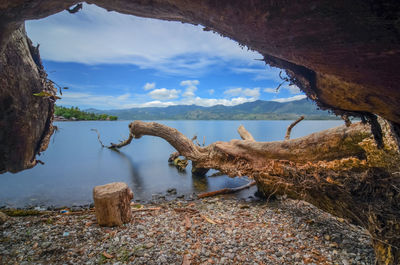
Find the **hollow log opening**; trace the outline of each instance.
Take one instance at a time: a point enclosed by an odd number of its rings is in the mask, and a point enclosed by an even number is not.
[[[350,220],[368,229],[373,237],[377,257],[380,264],[400,264],[399,237],[399,191],[398,156],[400,133],[400,94],[398,88],[400,81],[400,31],[399,22],[400,6],[397,0],[344,1],[318,0],[285,1],[261,0],[247,1],[225,0],[221,1],[211,0],[190,1],[178,0],[156,0],[128,1],[90,0],[96,5],[122,13],[202,25],[211,30],[231,38],[263,55],[266,63],[285,69],[291,81],[299,87],[323,109],[329,109],[343,117],[358,116],[372,125],[354,124],[333,129],[299,139],[286,140],[281,142],[261,143],[249,139],[215,143],[205,147],[199,147],[175,130],[158,124],[136,122],[131,125],[132,136],[124,144],[142,135],[161,136],[177,149],[179,153],[192,161],[198,169],[216,168],[232,176],[248,175],[254,178],[261,190],[268,194],[287,194],[293,198],[304,199],[327,211]],[[52,132],[53,99],[54,89],[48,81],[41,65],[38,48],[32,46],[23,29],[24,20],[42,18],[66,9],[73,13],[78,11],[75,7],[78,1],[44,0],[0,0],[0,172],[16,172],[33,166],[37,163],[35,155],[45,149]],[[373,114],[377,114],[389,122],[378,121]],[[32,94],[41,93],[45,96],[37,97]]]
[[[400,82],[398,73],[400,54],[399,44],[400,38],[398,23],[400,7],[396,1],[354,1],[350,3],[343,1],[333,2],[328,0],[320,1],[299,1],[292,3],[285,1],[210,1],[206,0],[191,2],[177,0],[165,2],[160,0],[130,1],[125,0],[117,1],[98,0],[89,2],[104,8],[127,14],[203,25],[208,30],[214,31],[231,38],[248,47],[261,53],[266,63],[285,69],[292,82],[298,86],[323,109],[329,109],[340,115],[354,115],[363,117],[369,113],[378,114],[398,127],[400,123],[400,112],[398,106],[400,99],[397,86]],[[66,9],[73,10],[78,1],[45,0],[41,1],[18,1],[0,0],[0,52],[4,54],[12,52],[6,47],[18,47],[18,40],[12,37],[23,24],[25,20],[42,18]],[[15,166],[15,161],[4,155],[3,164],[14,164],[15,171],[24,169],[31,162],[32,157],[16,154],[22,162],[20,166]],[[2,79],[2,91],[13,91],[18,85],[7,79],[12,77],[4,71],[6,63],[4,56],[2,62],[2,72],[7,76]],[[9,124],[17,118],[2,118],[5,134],[12,134]],[[28,130],[37,130],[43,132],[43,128],[26,124],[37,122],[37,118],[24,119]],[[14,100],[13,107],[22,109],[25,105],[22,99],[27,97],[26,93],[19,95],[21,100]],[[23,145],[36,146],[41,137],[36,135],[33,140]],[[3,151],[12,149],[2,137]],[[2,92],[1,102],[8,102],[7,92]],[[16,137],[16,141],[23,143],[26,136]],[[13,73],[19,73],[18,69],[12,68]],[[2,171],[9,170],[4,165]]]

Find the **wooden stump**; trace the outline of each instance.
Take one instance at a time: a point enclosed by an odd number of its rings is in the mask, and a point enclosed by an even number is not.
[[[95,211],[98,224],[101,226],[119,226],[130,221],[132,213],[131,210],[130,202],[133,197],[133,193],[129,187],[125,183],[121,182],[116,182],[94,187],[93,191],[93,195],[95,207]]]

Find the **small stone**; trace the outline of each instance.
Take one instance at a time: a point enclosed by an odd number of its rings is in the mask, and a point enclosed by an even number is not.
[[[51,246],[51,242],[43,242],[41,245],[42,248],[47,248]]]
[[[147,249],[154,247],[154,243],[151,242],[146,244],[146,248],[149,248]]]
[[[9,218],[5,213],[1,212],[0,213],[0,225],[4,224],[8,219]]]
[[[167,191],[168,194],[172,195],[176,195],[177,193],[177,192],[176,188],[169,188]]]
[[[163,255],[161,255],[158,259],[158,261],[162,263],[162,264],[166,264],[168,262],[165,256]]]

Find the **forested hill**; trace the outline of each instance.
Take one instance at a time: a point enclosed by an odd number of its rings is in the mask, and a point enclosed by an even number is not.
[[[123,120],[272,120],[297,119],[300,115],[304,115],[306,119],[338,119],[337,117],[325,111],[318,110],[316,105],[307,99],[282,103],[271,101],[264,101],[260,100],[246,103],[234,106],[228,106],[218,105],[210,107],[204,107],[193,105],[180,105],[165,107],[157,107],[137,108],[114,110],[104,110],[90,109],[86,111],[97,113],[104,113],[115,116]]]
[[[96,114],[92,112],[81,111],[80,109],[76,107],[72,107],[68,108],[60,106],[55,105],[54,108],[54,117],[55,121],[74,120],[115,120],[119,119],[115,116],[109,115],[102,113],[98,113]]]

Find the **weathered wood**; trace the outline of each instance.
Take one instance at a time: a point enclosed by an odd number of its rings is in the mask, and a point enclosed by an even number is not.
[[[197,198],[204,198],[209,197],[226,194],[234,193],[251,187],[252,186],[253,186],[257,183],[254,181],[250,181],[250,182],[242,186],[234,188],[226,188],[214,191],[198,194]]]
[[[287,129],[286,135],[285,136],[285,140],[289,140],[290,139],[291,131],[293,128],[295,126],[301,121],[304,119],[304,116],[299,117],[296,121],[295,120],[292,124],[291,123]]]
[[[255,141],[255,140],[251,133],[247,131],[243,125],[240,125],[237,131],[238,131],[239,135],[241,136],[242,140],[247,140],[256,142]]]
[[[323,131],[299,138],[273,142],[257,142],[250,140],[232,140],[228,142],[216,142],[204,147],[196,146],[192,141],[176,130],[161,124],[136,121],[130,124],[131,134],[138,138],[144,135],[152,135],[165,139],[183,156],[192,161],[198,168],[215,169],[230,176],[251,176],[256,182],[259,190],[268,196],[272,194],[285,194],[292,198],[305,200],[330,213],[339,217],[347,219],[353,223],[367,228],[372,237],[378,262],[382,264],[397,264],[400,260],[400,189],[400,175],[395,173],[400,172],[400,154],[396,139],[393,135],[393,129],[387,121],[380,120],[379,125],[383,142],[382,147],[377,145],[369,124],[355,123],[347,127],[345,125]]]
[[[95,207],[95,211],[98,224],[101,226],[119,226],[130,221],[132,214],[130,203],[133,198],[133,193],[129,187],[124,183],[118,182],[108,184],[94,187],[93,191],[93,195]]]

